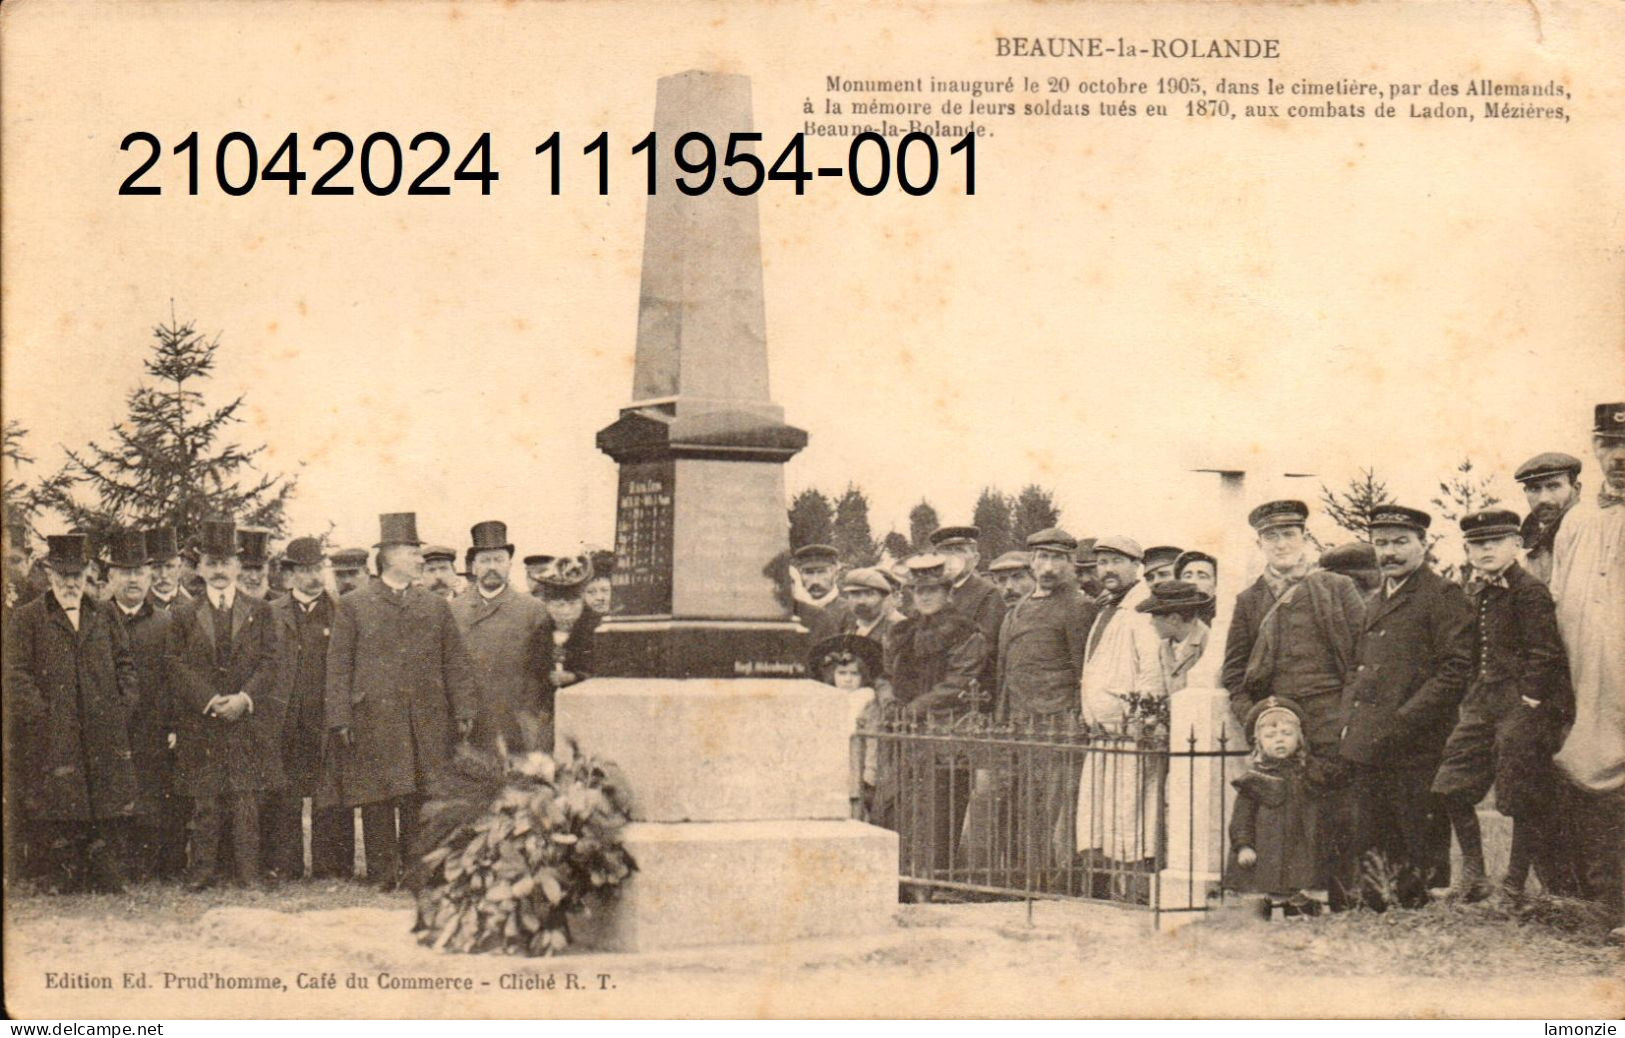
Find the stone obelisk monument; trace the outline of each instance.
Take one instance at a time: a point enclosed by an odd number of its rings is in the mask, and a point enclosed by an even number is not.
[[[578,937],[589,946],[622,951],[855,934],[888,927],[896,900],[898,855],[896,834],[849,819],[849,746],[854,717],[850,695],[804,678],[807,633],[790,615],[775,578],[789,546],[783,466],[808,440],[769,398],[758,210],[755,196],[736,196],[719,185],[701,196],[686,196],[673,185],[672,147],[684,132],[704,131],[717,143],[752,128],[749,80],[742,76],[689,72],[659,80],[656,105],[659,191],[648,202],[632,403],[598,437],[598,446],[619,464],[614,594],[617,612],[602,624],[594,650],[600,676],[558,693],[556,731],[620,765],[634,799],[633,819],[624,836],[640,868],[611,908],[579,926]]]

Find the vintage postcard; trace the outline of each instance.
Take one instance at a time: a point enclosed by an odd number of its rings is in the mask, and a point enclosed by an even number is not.
[[[0,400],[4,421],[5,1011],[28,1019],[733,1017],[1617,1018],[1625,780],[1625,10],[1616,0],[946,3],[16,0],[0,8]]]

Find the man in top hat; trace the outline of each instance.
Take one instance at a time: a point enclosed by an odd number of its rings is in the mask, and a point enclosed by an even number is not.
[[[1009,551],[998,557],[988,568],[988,575],[998,589],[1006,608],[1006,616],[1011,607],[1038,587],[1031,566],[1032,556],[1026,551]]]
[[[242,528],[237,531],[240,544],[238,588],[253,598],[264,600],[269,590],[267,571],[269,563],[269,546],[270,530]]]
[[[522,562],[525,572],[528,590],[530,594],[540,600],[542,581],[554,562],[555,556],[548,554],[531,554],[523,558]]]
[[[1382,586],[1382,574],[1378,564],[1376,551],[1369,542],[1356,541],[1326,549],[1320,556],[1319,565],[1323,570],[1344,575],[1354,580],[1362,595],[1369,597]]]
[[[1572,693],[1552,599],[1545,585],[1517,563],[1522,541],[1518,515],[1506,509],[1489,509],[1467,515],[1459,521],[1474,576],[1471,587],[1473,614],[1468,634],[1473,650],[1473,673],[1431,790],[1444,800],[1464,864],[1457,888],[1470,901],[1489,895],[1476,805],[1494,787],[1497,809],[1513,818],[1512,852],[1503,888],[1510,897],[1520,898],[1531,866],[1539,866],[1543,890],[1556,893],[1564,882],[1551,870],[1551,809],[1557,790],[1552,758],[1572,710]]]
[[[181,586],[185,568],[174,529],[165,525],[146,530],[145,541],[150,577],[149,598],[155,608],[167,612],[178,603],[190,601],[192,596]]]
[[[592,576],[590,559],[585,555],[556,557],[540,583],[541,599],[550,618],[551,651],[544,663],[552,691],[586,680],[593,672],[593,636],[603,617],[585,606],[581,593]]]
[[[121,628],[130,645],[136,671],[138,692],[128,723],[129,746],[138,790],[129,848],[127,873],[136,878],[175,878],[183,872],[186,864],[186,826],[191,805],[173,791],[173,755],[168,743],[175,724],[170,667],[167,651],[172,612],[154,606],[146,537],[139,530],[118,530],[112,535],[109,565],[111,595],[103,607],[110,620]]]
[[[612,579],[617,559],[612,551],[594,550],[588,553],[592,566],[592,576],[583,589],[582,596],[586,607],[601,616],[610,615],[613,609],[612,596],[613,590]]]
[[[1625,402],[1598,404],[1594,415],[1593,444],[1603,483],[1595,496],[1576,505],[1564,518],[1554,542],[1551,588],[1556,604],[1559,629],[1566,647],[1575,699],[1575,721],[1555,761],[1572,782],[1596,798],[1593,805],[1601,812],[1593,832],[1612,833],[1615,845],[1599,863],[1612,863],[1615,873],[1597,875],[1598,881],[1611,882],[1610,899],[1625,907]],[[1624,927],[1614,930],[1615,939],[1625,938]]]
[[[369,551],[362,548],[347,548],[333,553],[330,560],[337,593],[342,596],[368,583],[367,563]]]
[[[417,585],[423,565],[414,513],[393,513],[380,516],[380,538],[377,544],[379,579],[339,598],[330,641],[324,719],[343,747],[344,806],[361,808],[369,880],[386,890],[399,886],[418,829],[420,809],[428,787],[449,761],[456,742],[470,734],[479,702],[478,685],[463,640],[446,601]]]
[[[1355,671],[1354,650],[1365,616],[1365,604],[1354,582],[1346,576],[1317,570],[1307,548],[1307,505],[1297,500],[1277,500],[1255,507],[1248,517],[1265,560],[1265,570],[1255,582],[1237,595],[1229,628],[1220,681],[1229,694],[1238,724],[1247,717],[1254,703],[1272,695],[1298,703],[1304,716],[1303,734],[1310,753],[1328,761],[1337,759],[1342,725],[1342,690]]]
[[[1144,580],[1149,589],[1163,582],[1177,579],[1177,562],[1183,550],[1176,546],[1161,545],[1147,548],[1142,561]]]
[[[1175,563],[1176,579],[1193,584],[1198,590],[1216,600],[1218,562],[1213,555],[1199,550],[1189,549],[1180,553]],[[1210,628],[1216,614],[1216,603],[1211,601],[1201,618]]]
[[[1382,505],[1371,512],[1370,534],[1384,578],[1383,588],[1368,602],[1353,675],[1343,693],[1344,729],[1340,753],[1351,764],[1354,804],[1353,859],[1343,864],[1356,869],[1370,851],[1380,852],[1398,873],[1401,904],[1425,902],[1428,889],[1447,886],[1450,878],[1450,831],[1446,810],[1429,792],[1473,667],[1468,629],[1473,614],[1462,588],[1434,572],[1426,563],[1429,514],[1400,505]]]
[[[994,584],[976,571],[980,558],[980,529],[974,526],[941,527],[930,535],[930,541],[937,553],[947,560],[947,570],[953,582],[951,609],[975,624],[982,633],[988,648],[988,654],[981,677],[981,688],[990,695],[997,686],[997,648],[1000,628],[1005,610],[1003,598]]]
[[[1019,726],[1043,725],[1078,716],[1078,696],[1088,634],[1097,611],[1096,604],[1077,589],[1073,562],[1079,542],[1064,530],[1053,527],[1030,534],[1025,543],[1033,589],[1008,607],[1001,624],[997,657],[996,717]],[[1076,800],[1075,775],[1064,757],[1037,760],[1030,776],[1018,775],[1008,793],[1022,810],[1015,820],[1014,849],[1019,859],[1043,870],[1069,864],[1075,844],[1071,826]]]
[[[911,597],[917,613],[894,625],[885,646],[884,667],[892,683],[894,701],[911,716],[945,726],[978,707],[976,700],[988,692],[977,688],[989,650],[979,627],[951,607],[952,580],[945,557],[923,553],[907,560]],[[960,831],[971,778],[962,761],[927,747],[903,752],[920,754],[899,774],[902,782],[893,798],[882,792],[877,798],[878,823],[901,833],[904,872],[945,868],[953,861],[952,837]]]
[[[1088,633],[1081,679],[1081,720],[1116,737],[1130,737],[1147,719],[1146,711],[1165,696],[1157,633],[1149,616],[1136,608],[1151,592],[1139,576],[1143,550],[1133,539],[1120,535],[1100,538],[1095,545],[1097,573],[1105,589]],[[1150,771],[1127,754],[1112,756],[1102,768],[1087,768],[1080,783],[1077,847],[1113,861],[1138,864],[1155,853],[1155,814],[1146,812],[1152,796]]]
[[[456,568],[457,553],[452,547],[441,545],[427,545],[423,550],[423,586],[449,603],[457,597],[459,590]]]
[[[278,745],[286,786],[270,796],[263,810],[261,831],[266,868],[278,879],[298,879],[304,874],[305,846],[302,823],[305,799],[311,800],[310,849],[311,877],[350,879],[354,870],[354,811],[318,799],[329,742],[325,718],[326,669],[338,602],[325,586],[325,557],[318,538],[299,537],[289,543],[280,560],[290,592],[270,605],[274,628],[278,633],[277,678],[285,708]]]
[[[1169,580],[1152,587],[1150,596],[1136,605],[1138,611],[1149,615],[1159,638],[1159,657],[1165,689],[1169,695],[1186,687],[1190,670],[1201,658],[1207,645],[1209,629],[1202,617],[1213,605],[1213,596],[1203,592],[1196,585],[1180,580]]]
[[[192,799],[193,852],[187,886],[199,890],[217,881],[221,840],[229,833],[236,877],[241,886],[260,886],[260,807],[266,793],[284,783],[276,742],[284,713],[276,670],[277,639],[268,604],[240,590],[240,544],[235,524],[228,520],[200,524],[199,571],[205,582],[204,594],[174,611],[167,648],[173,670],[176,741],[175,790]]]
[[[527,714],[541,723],[542,749],[551,751],[552,705],[548,676],[552,655],[551,626],[547,608],[533,596],[516,591],[509,583],[514,550],[504,523],[495,520],[476,523],[471,529],[471,545],[465,554],[471,578],[471,589],[452,602],[451,610],[471,658],[480,689],[480,704],[474,731],[474,741],[493,746],[499,736],[513,749],[524,748],[520,719]]]
[[[846,620],[847,609],[840,597],[839,582],[840,568],[838,551],[833,546],[822,544],[808,544],[795,549],[790,558],[792,577],[791,591],[794,616],[808,629],[812,641],[816,643],[840,633]]]
[[[23,814],[30,829],[28,844],[48,888],[64,892],[88,888],[111,892],[123,890],[121,847],[138,792],[129,747],[127,721],[138,694],[138,681],[125,633],[83,592],[88,547],[82,534],[48,536],[46,559],[52,589],[12,612],[5,638],[5,688],[8,722],[17,725]]]
[[[1521,530],[1526,554],[1524,566],[1543,583],[1550,583],[1554,540],[1564,515],[1581,499],[1581,486],[1579,478],[1582,467],[1580,460],[1562,452],[1546,452],[1527,460],[1516,470],[1514,478],[1522,485],[1530,511]]]

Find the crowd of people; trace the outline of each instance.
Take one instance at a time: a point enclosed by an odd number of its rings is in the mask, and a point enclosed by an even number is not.
[[[128,878],[180,879],[196,890],[231,876],[244,886],[303,876],[352,877],[358,813],[368,880],[388,888],[402,882],[426,789],[459,741],[514,745],[525,738],[525,717],[551,718],[553,693],[592,674],[593,630],[613,605],[609,553],[522,558],[529,594],[510,584],[516,550],[502,522],[477,523],[463,551],[421,543],[413,514],[388,514],[375,547],[326,553],[318,540],[301,536],[270,558],[266,534],[211,520],[184,551],[170,529],[116,531],[99,561],[80,534],[55,535],[33,571],[23,534],[9,538],[5,662],[8,815],[23,852],[8,862],[51,890],[119,890]],[[1442,889],[1471,900],[1491,895],[1475,810],[1488,793],[1515,822],[1511,865],[1500,890],[1520,897],[1532,871],[1549,892],[1619,901],[1625,823],[1625,403],[1597,407],[1593,435],[1601,486],[1586,492],[1579,458],[1541,453],[1516,470],[1530,513],[1491,508],[1461,518],[1469,583],[1448,581],[1429,565],[1429,513],[1397,504],[1373,511],[1368,540],[1314,552],[1304,502],[1266,501],[1249,515],[1266,568],[1235,596],[1217,676],[1253,749],[1236,789],[1226,886],[1270,904],[1348,906],[1368,897],[1374,870],[1401,904],[1418,904]],[[1080,539],[1057,527],[1032,534],[1021,551],[982,561],[974,526],[934,531],[928,549],[885,565],[844,569],[833,546],[801,545],[791,554],[793,611],[811,634],[810,672],[837,687],[874,690],[873,708],[933,724],[981,711],[1016,726],[1068,725],[1112,738],[1138,738],[1208,652],[1219,593],[1219,559],[1203,549],[1142,545],[1125,534]],[[1145,758],[1128,753],[1107,777],[1055,755],[989,786],[936,767],[900,775],[871,751],[855,760],[857,812],[904,834],[904,858],[931,861],[998,842],[959,838],[968,826],[1007,825],[1041,868],[1069,867],[1080,853],[1119,863],[1155,860]],[[1451,876],[1451,832],[1461,848],[1461,867]]]
[[[1313,552],[1303,501],[1261,503],[1248,517],[1266,565],[1260,577],[1235,595],[1218,676],[1253,750],[1236,788],[1226,884],[1265,910],[1420,903],[1440,893],[1475,901],[1497,892],[1486,871],[1477,807],[1493,789],[1495,806],[1514,821],[1510,860],[1499,893],[1521,898],[1532,872],[1547,892],[1620,903],[1625,814],[1625,403],[1597,407],[1592,435],[1602,486],[1586,494],[1581,460],[1559,452],[1538,454],[1516,470],[1530,512],[1488,508],[1461,518],[1466,585],[1442,577],[1429,562],[1430,513],[1396,503],[1373,510],[1368,539]],[[798,616],[818,635],[811,669],[831,685],[874,689],[876,707],[927,725],[982,710],[1017,728],[1078,726],[1109,744],[1154,728],[1160,703],[1183,688],[1207,649],[1218,591],[1219,561],[1208,551],[1141,545],[1123,534],[1080,540],[1057,528],[1032,534],[1025,547],[980,566],[975,528],[948,527],[931,535],[932,550],[892,566],[839,572],[833,548],[816,544],[796,550]],[[860,815],[904,834],[904,860],[936,870],[977,867],[977,857],[999,849],[1010,865],[1057,872],[1104,862],[1114,869],[1155,865],[1157,793],[1143,755],[1113,749],[1091,765],[1062,754],[1029,754],[1013,775],[940,756],[923,764],[865,750],[857,763]],[[1461,852],[1452,876],[1451,833]]]

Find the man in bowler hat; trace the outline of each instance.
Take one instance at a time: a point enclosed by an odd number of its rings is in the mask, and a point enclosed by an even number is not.
[[[457,741],[469,736],[479,702],[477,683],[464,643],[447,602],[417,584],[422,568],[421,545],[413,512],[381,515],[378,549],[379,579],[339,598],[330,642],[326,679],[325,721],[344,748],[344,804],[361,808],[369,880],[386,890],[399,886],[418,827],[420,808],[429,785],[448,761]]]

